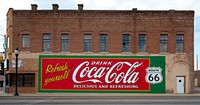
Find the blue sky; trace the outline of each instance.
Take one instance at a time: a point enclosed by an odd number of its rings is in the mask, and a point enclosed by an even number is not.
[[[77,9],[77,4],[84,4],[84,9],[89,9],[108,10],[130,10],[133,8],[138,8],[138,10],[167,10],[171,9],[182,10],[194,10],[195,12],[195,21],[194,28],[195,26],[194,33],[194,43],[195,61],[196,64],[196,57],[197,53],[200,56],[200,10],[199,6],[200,2],[199,0],[0,0],[0,15],[1,13],[0,20],[0,52],[4,51],[3,50],[3,39],[2,35],[6,34],[6,14],[9,8],[14,8],[15,10],[20,9],[31,9],[31,4],[36,4],[38,5],[38,9],[52,9],[52,4],[57,4],[59,5],[59,9]],[[200,68],[200,64],[199,65],[199,70]],[[199,59],[199,63],[200,62],[200,58]]]

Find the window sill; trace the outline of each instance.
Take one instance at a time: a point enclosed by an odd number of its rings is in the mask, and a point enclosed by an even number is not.
[[[54,52],[42,52],[42,54],[52,54]]]
[[[70,52],[59,52],[62,54],[68,54],[72,52]]]
[[[82,52],[85,54],[93,54],[93,52]]]
[[[167,52],[161,52],[158,54],[163,55],[169,55],[171,53]]]
[[[185,54],[187,53],[181,52],[177,52],[174,54],[181,54],[179,55]]]
[[[108,54],[110,52],[98,52],[101,54]]]
[[[148,52],[138,52],[138,54],[148,54]]]
[[[132,52],[122,52],[122,54],[132,54]]]

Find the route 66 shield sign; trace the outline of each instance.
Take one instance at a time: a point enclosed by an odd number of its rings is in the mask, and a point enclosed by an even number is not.
[[[150,83],[151,84],[158,84],[162,82],[163,81],[162,70],[160,67],[148,67],[146,70],[147,74],[146,72],[146,77],[145,78],[146,82]]]

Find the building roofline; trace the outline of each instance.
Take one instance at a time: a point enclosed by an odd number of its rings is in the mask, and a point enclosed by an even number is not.
[[[178,10],[174,9],[164,10],[139,10],[136,8],[132,8],[132,11],[131,9],[129,10],[96,10],[90,9],[92,10],[88,9],[83,9],[84,5],[82,4],[77,4],[78,8],[79,9],[58,9],[59,5],[57,4],[52,4],[52,9],[37,9],[38,5],[36,4],[31,4],[31,9],[29,10],[19,10],[21,9],[17,10],[14,10],[13,8],[9,8],[9,10],[11,9],[14,11],[33,11],[37,12],[36,11],[40,12],[45,11],[55,11],[55,9],[58,13],[59,11],[61,12],[66,11],[70,11],[74,12],[75,11],[84,12],[82,11],[87,12],[194,12],[194,10]]]

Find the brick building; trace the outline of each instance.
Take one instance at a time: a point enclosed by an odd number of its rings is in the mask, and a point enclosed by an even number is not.
[[[117,59],[118,56],[123,59],[127,56],[130,57],[142,58],[146,57],[151,60],[151,57],[164,57],[164,67],[163,78],[164,82],[162,86],[164,89],[164,93],[193,93],[194,87],[194,71],[193,67],[194,49],[194,11],[186,10],[182,11],[176,10],[138,10],[134,8],[131,10],[84,10],[82,4],[78,4],[78,10],[59,10],[59,6],[56,4],[52,4],[52,10],[38,10],[36,4],[32,4],[32,10],[15,10],[12,8],[9,9],[7,15],[7,36],[8,48],[6,52],[6,57],[9,62],[9,68],[6,72],[6,93],[14,93],[15,85],[15,56],[14,51],[17,47],[20,50],[18,68],[19,75],[18,78],[19,83],[18,88],[18,93],[35,93],[39,92],[41,85],[40,80],[44,74],[39,74],[40,70],[44,63],[41,64],[42,60],[38,57],[48,55],[47,57],[52,58],[51,56],[61,57],[70,56],[79,56],[79,60],[89,57],[91,59],[99,56],[108,59],[105,57],[115,57],[112,59]],[[183,92],[179,92],[178,86],[178,82],[184,82]],[[148,86],[156,86],[155,83]]]
[[[199,87],[200,85],[200,71],[198,70],[196,71],[195,72],[195,86]]]

